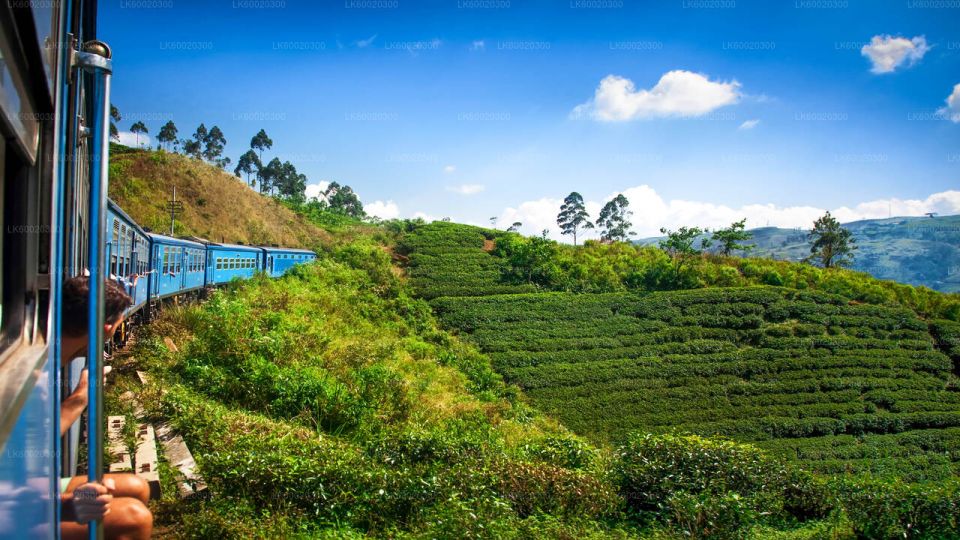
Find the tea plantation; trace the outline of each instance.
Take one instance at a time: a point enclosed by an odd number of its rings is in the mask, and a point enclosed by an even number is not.
[[[865,304],[820,291],[761,286],[652,292],[628,291],[599,294],[522,291],[532,286],[504,283],[496,271],[502,260],[484,251],[484,240],[495,240],[495,232],[448,224],[435,224],[416,231],[406,240],[414,285],[429,299],[443,325],[466,335],[486,353],[506,380],[520,386],[535,405],[577,432],[603,443],[620,443],[630,431],[729,435],[823,473],[871,473],[914,481],[950,477],[960,469],[960,398],[953,360],[957,360],[957,323],[946,321],[928,323],[907,307]],[[517,294],[500,294],[514,286]]]

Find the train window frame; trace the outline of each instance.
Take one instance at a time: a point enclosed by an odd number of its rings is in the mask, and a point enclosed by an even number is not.
[[[115,275],[119,275],[118,258],[118,245],[120,237],[120,225],[119,220],[115,219],[113,220],[112,235],[112,242],[109,249],[110,253],[110,269]]]

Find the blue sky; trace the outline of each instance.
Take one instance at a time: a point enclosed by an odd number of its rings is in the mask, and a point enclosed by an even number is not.
[[[748,216],[750,225],[802,226],[826,208],[847,219],[926,212],[960,213],[960,82],[960,2],[834,0],[506,1],[343,0],[335,3],[282,0],[117,0],[101,2],[100,35],[114,48],[114,102],[125,115],[121,129],[141,118],[154,134],[167,119],[173,119],[185,137],[201,122],[219,125],[228,139],[226,154],[236,161],[257,129],[264,128],[276,143],[268,155],[291,160],[314,184],[333,180],[353,186],[370,210],[385,217],[420,215],[482,224],[496,215],[502,227],[519,220],[530,233],[550,227],[561,199],[573,189],[582,193],[595,214],[601,202],[622,191],[629,197],[640,236],[681,224],[715,226]]]

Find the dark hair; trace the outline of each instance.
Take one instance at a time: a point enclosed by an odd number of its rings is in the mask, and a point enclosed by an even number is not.
[[[88,330],[89,277],[84,276],[77,276],[64,281],[62,289],[62,331],[64,335],[73,336],[80,336],[86,334]],[[132,305],[132,299],[119,284],[112,280],[105,280],[104,303],[105,310],[104,319],[106,323],[116,322],[127,308]]]

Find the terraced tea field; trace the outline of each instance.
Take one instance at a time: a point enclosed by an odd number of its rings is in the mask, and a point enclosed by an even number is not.
[[[960,470],[960,400],[948,347],[958,334],[956,322],[929,325],[908,309],[855,303],[835,295],[773,287],[718,288],[641,294],[629,293],[587,294],[557,293],[492,294],[501,288],[495,268],[499,260],[483,251],[483,239],[475,229],[454,239],[428,227],[449,241],[432,252],[412,251],[414,284],[426,293],[444,326],[457,330],[487,353],[507,380],[520,386],[535,405],[573,430],[601,442],[615,442],[631,431],[721,434],[747,441],[818,471],[831,473],[872,471],[916,480],[942,478]],[[442,250],[471,252],[469,265],[454,265]]]

